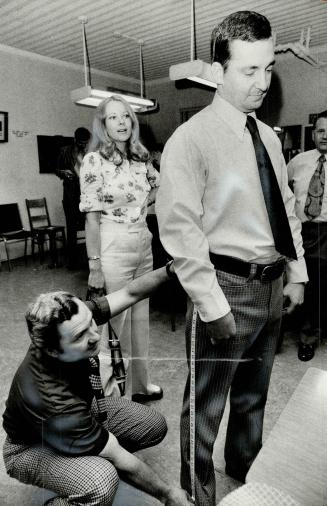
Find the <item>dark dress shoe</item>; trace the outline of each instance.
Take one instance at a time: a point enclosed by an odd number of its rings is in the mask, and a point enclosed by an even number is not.
[[[315,348],[314,344],[307,344],[300,342],[298,348],[298,356],[299,360],[303,361],[307,361],[311,360],[314,356],[315,352]]]
[[[163,395],[163,391],[161,387],[159,391],[147,394],[145,393],[137,393],[132,395],[132,401],[135,402],[142,403],[162,399]]]

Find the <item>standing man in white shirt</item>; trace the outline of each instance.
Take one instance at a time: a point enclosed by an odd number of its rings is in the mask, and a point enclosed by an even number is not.
[[[303,315],[305,320],[303,330],[300,335],[298,354],[299,360],[306,361],[313,359],[316,345],[322,337],[327,337],[327,319],[326,315],[327,299],[327,193],[325,189],[325,172],[327,168],[327,110],[318,114],[313,126],[312,137],[316,148],[300,154],[293,158],[287,165],[290,185],[294,192],[296,199],[295,210],[302,223],[302,233],[305,256],[309,277],[309,282],[306,287],[305,294]]]
[[[181,423],[181,483],[191,494],[195,488],[196,505],[214,506],[215,502],[215,478],[212,453],[230,386],[230,413],[225,446],[226,473],[243,482],[248,470],[261,447],[264,410],[280,325],[283,301],[283,272],[286,266],[287,279],[284,294],[288,299],[288,313],[303,302],[304,283],[307,279],[301,236],[301,224],[294,212],[294,197],[288,186],[287,172],[279,141],[273,130],[256,118],[255,112],[261,105],[269,88],[274,61],[274,49],[269,20],[256,12],[242,11],[231,14],[213,30],[211,43],[212,57],[212,71],[218,87],[212,103],[176,130],[165,147],[161,161],[162,181],[156,205],[161,240],[165,248],[175,261],[178,278],[190,298],[186,328],[187,353],[189,357],[193,309],[197,311],[195,346],[195,455],[194,488],[191,483],[190,454],[190,412],[189,378],[185,389]]]

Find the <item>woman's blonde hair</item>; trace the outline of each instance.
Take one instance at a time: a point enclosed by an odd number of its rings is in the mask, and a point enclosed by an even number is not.
[[[88,150],[89,152],[98,151],[104,158],[112,160],[116,165],[120,165],[123,161],[124,157],[135,160],[145,162],[149,160],[149,152],[142,144],[139,139],[139,125],[138,120],[134,111],[128,102],[119,95],[113,95],[112,97],[105,99],[100,103],[95,112],[95,116],[93,121],[92,136]],[[126,154],[123,154],[118,148],[115,142],[108,134],[105,123],[106,115],[106,105],[112,101],[121,102],[130,116],[132,121],[132,132],[127,144]]]

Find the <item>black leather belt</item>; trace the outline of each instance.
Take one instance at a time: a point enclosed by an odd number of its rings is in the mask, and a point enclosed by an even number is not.
[[[252,278],[261,280],[263,282],[268,282],[279,278],[285,272],[286,261],[283,259],[271,264],[254,264],[246,262],[236,258],[227,256],[210,253],[210,259],[216,269],[248,278],[251,272],[251,266],[255,266],[256,268]]]

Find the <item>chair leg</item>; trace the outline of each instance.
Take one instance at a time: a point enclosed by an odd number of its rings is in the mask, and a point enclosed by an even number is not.
[[[27,266],[27,237],[25,237],[25,241],[24,256],[25,266]]]
[[[11,265],[9,253],[9,250],[7,246],[7,242],[5,239],[4,242],[5,248],[7,259],[9,272],[10,271],[12,270]]]
[[[52,267],[56,267],[58,262],[57,257],[56,238],[56,232],[52,232],[48,234],[49,238],[49,246],[51,262],[50,266]]]
[[[43,264],[44,260],[44,255],[45,257],[44,250],[44,239],[43,237],[39,237],[37,238],[38,244],[39,253],[40,259],[40,263]]]

